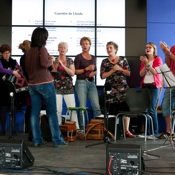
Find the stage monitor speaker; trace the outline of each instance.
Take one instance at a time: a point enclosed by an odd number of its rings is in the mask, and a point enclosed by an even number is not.
[[[22,140],[12,140],[8,139],[10,140],[0,140],[0,168],[15,169],[23,169],[32,166],[34,162],[34,158],[33,156],[26,145]]]
[[[106,159],[106,174],[109,175],[117,175],[121,174],[130,175],[141,175],[141,168],[142,170],[141,163],[141,153],[141,149],[140,145],[128,144],[108,144],[107,147],[106,154],[107,152]]]

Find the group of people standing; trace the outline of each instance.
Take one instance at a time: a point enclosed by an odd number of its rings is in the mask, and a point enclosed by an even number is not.
[[[59,126],[62,122],[62,101],[64,97],[67,107],[76,107],[72,77],[76,74],[75,90],[78,100],[78,107],[86,107],[86,100],[89,99],[92,107],[94,118],[102,116],[99,101],[98,92],[94,81],[97,72],[95,56],[90,54],[91,40],[89,37],[83,37],[80,41],[82,52],[75,57],[75,60],[66,56],[68,49],[68,44],[65,42],[60,42],[58,45],[59,56],[55,58],[49,54],[45,46],[48,38],[48,31],[44,28],[37,27],[32,33],[31,42],[26,40],[18,46],[24,53],[20,60],[20,65],[28,83],[28,91],[30,95],[30,104],[28,104],[30,113],[30,123],[33,137],[32,141],[34,146],[37,147],[44,145],[45,143],[42,137],[40,126],[40,117],[41,106],[44,104],[48,118],[52,136],[53,145],[54,147],[67,146],[67,142],[63,138],[59,128]],[[106,49],[108,57],[101,62],[100,75],[101,79],[106,79],[105,84],[111,84],[111,89],[109,105],[109,114],[116,115],[119,110],[130,110],[125,100],[127,92],[129,88],[126,77],[131,75],[130,67],[126,58],[118,55],[117,56],[118,46],[113,40],[106,43]],[[163,64],[162,59],[157,54],[157,48],[155,44],[151,42],[147,42],[145,50],[145,56],[140,56],[141,65],[140,66],[140,76],[143,77],[140,86],[143,88],[148,88],[150,92],[151,102],[147,112],[153,117],[154,135],[157,137],[163,137],[164,135],[159,136],[159,129],[156,108],[160,89],[163,85],[162,77],[157,73],[155,68]],[[9,109],[8,108],[10,101],[2,101],[9,98],[8,90],[3,79],[4,74],[13,75],[17,78],[21,77],[21,74],[15,68],[19,63],[10,57],[11,49],[9,45],[3,44],[0,48],[2,55],[0,62],[0,85],[1,89],[0,98],[0,120],[2,128],[2,133],[5,134],[6,113]],[[166,56],[166,63],[174,74],[175,71],[174,62],[175,64],[174,47],[170,49],[166,44],[161,42],[160,45]],[[163,108],[162,108],[166,123],[166,134],[170,135],[170,114],[167,110],[168,100],[168,88],[166,90],[163,101]],[[77,129],[84,130],[83,115],[78,115],[74,110],[72,120],[76,122]],[[129,131],[130,118],[125,115],[125,125],[126,137],[134,138],[135,136]],[[150,125],[148,125],[148,136],[152,136]],[[174,90],[171,94],[174,95]],[[172,104],[174,105],[174,100]]]

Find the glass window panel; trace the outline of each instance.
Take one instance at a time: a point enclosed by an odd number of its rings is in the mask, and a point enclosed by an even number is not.
[[[95,5],[94,0],[75,0],[77,1],[69,0],[63,0],[65,1],[59,0],[45,0],[46,5],[44,6],[46,7],[45,12],[45,24],[48,25],[60,25],[73,26],[71,25],[80,26],[94,26],[95,22],[94,23],[95,17]]]
[[[94,39],[94,28],[62,28],[52,27],[48,27],[47,29],[49,33],[49,36],[47,42],[46,47],[48,50],[49,54],[54,55],[58,55],[57,47],[59,42],[62,41],[64,41],[68,43],[69,47],[67,54],[68,55],[76,55],[82,51],[79,43],[81,38],[84,36],[90,37],[92,41],[92,45],[90,51],[90,53],[94,55],[94,43],[93,45]],[[21,51],[18,47],[20,43],[27,39],[30,40],[31,40],[31,36],[33,31],[35,28],[36,27],[12,27],[12,54],[15,55],[21,55]]]
[[[97,56],[102,56],[107,55],[106,48],[106,46],[107,42],[112,41],[116,42],[118,44],[119,48],[117,54],[117,55],[124,56],[125,56],[125,28],[98,28],[97,31]]]
[[[12,57],[13,59],[17,61],[18,64],[20,64],[20,58],[22,57],[17,56],[19,57],[13,56]],[[23,54],[22,53],[22,55],[23,55]]]
[[[25,40],[31,40],[31,36],[33,31],[35,28],[36,27],[12,27],[12,55],[22,55],[22,53],[21,49],[18,48],[19,44],[23,42]]]
[[[62,41],[67,42],[69,47],[67,54],[68,55],[76,55],[83,51],[82,50],[80,44],[80,39],[85,36],[90,37],[93,43],[94,39],[94,28],[68,28],[64,27],[60,28],[56,27],[47,27],[47,29],[49,33],[49,37],[47,41],[47,46],[48,52],[52,55],[56,55],[58,54],[57,47],[59,42]],[[90,51],[90,53],[94,55],[94,44],[92,44]]]
[[[125,0],[97,0],[97,26],[125,26]]]
[[[76,76],[75,74],[72,78],[73,84],[74,86],[76,81]],[[71,58],[73,59],[74,62],[75,57],[68,57]],[[66,53],[66,55],[67,55],[67,54]]]
[[[12,3],[12,25],[41,25],[43,22],[43,0],[29,0],[31,1],[23,0],[13,0]]]
[[[104,86],[105,82],[105,79],[101,79],[100,74],[100,69],[102,61],[102,60],[106,58],[107,57],[102,58],[98,57],[96,60],[97,69],[96,80],[96,85],[99,86]]]

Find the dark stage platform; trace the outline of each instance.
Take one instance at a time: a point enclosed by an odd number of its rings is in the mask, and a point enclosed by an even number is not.
[[[69,146],[62,148],[55,148],[52,146],[52,142],[48,142],[46,146],[36,148],[32,147],[32,143],[28,140],[27,134],[19,133],[14,138],[10,139],[13,143],[18,143],[18,140],[22,140],[25,144],[33,156],[35,160],[33,165],[23,169],[15,169],[1,168],[0,175],[12,174],[16,175],[23,174],[29,174],[36,175],[47,174],[45,175],[54,174],[63,174],[92,175],[106,175],[106,159],[107,155],[106,152],[106,148],[107,144],[102,140],[77,140],[74,142],[69,142]],[[131,151],[128,147],[128,143],[132,149],[132,145],[139,145],[142,151],[142,153],[147,150],[153,149],[153,151],[148,152],[145,154],[143,154],[143,158],[145,165],[145,170],[143,170],[142,174],[153,175],[171,175],[175,174],[175,150],[171,146],[167,146],[171,143],[167,141],[163,148],[164,140],[148,140],[147,143],[144,143],[144,139],[138,138],[124,140],[122,139],[111,143],[115,146],[123,144],[123,148],[125,148],[126,153]],[[5,136],[0,136],[0,148],[1,164],[2,162],[2,154],[3,150],[2,145],[9,139],[8,134]],[[97,143],[101,143],[94,146],[86,147],[91,144],[95,144]],[[25,164],[26,159],[21,161]],[[124,175],[127,173],[119,173]],[[9,142],[8,146],[12,144]],[[154,148],[161,148],[162,149],[156,149]]]

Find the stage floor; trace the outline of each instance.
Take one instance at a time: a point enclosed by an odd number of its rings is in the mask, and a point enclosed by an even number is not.
[[[63,174],[92,175],[106,175],[106,149],[107,143],[104,142],[104,140],[77,140],[74,142],[69,142],[69,146],[62,148],[55,148],[52,146],[52,142],[48,142],[46,146],[36,148],[32,146],[32,142],[28,141],[28,137],[27,134],[22,134],[18,133],[14,138],[10,139],[14,143],[19,140],[24,141],[34,158],[34,162],[33,166],[23,169],[18,170],[16,169],[9,169],[5,168],[0,170],[0,175],[11,174],[17,175],[22,174],[29,174],[36,175],[47,174],[45,175],[54,174]],[[116,144],[114,147],[120,144],[140,145],[142,152],[147,151],[143,156],[144,161],[145,165],[145,169],[142,174],[153,175],[171,175],[175,174],[175,150],[170,143],[169,139],[165,144],[163,144],[165,140],[147,140],[147,143],[144,143],[144,139],[138,138],[124,140],[122,139],[115,142],[111,141],[111,144]],[[5,136],[0,136],[0,143],[5,143],[9,139],[8,134]],[[88,146],[92,144],[98,144],[93,146]],[[127,173],[119,173],[124,175]]]

